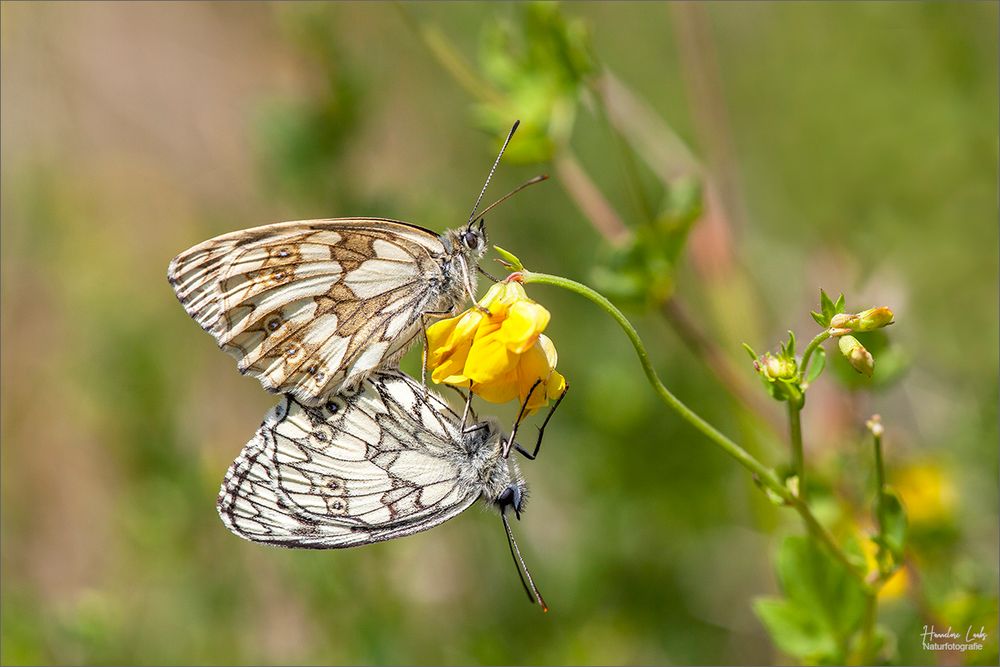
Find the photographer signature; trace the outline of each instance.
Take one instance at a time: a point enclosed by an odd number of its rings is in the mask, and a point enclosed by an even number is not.
[[[956,631],[950,625],[946,630],[938,632],[933,625],[924,625],[921,635],[924,650],[958,650],[962,651],[969,650],[981,650],[988,636],[984,625],[979,630],[975,631],[973,626],[969,626],[964,634]]]

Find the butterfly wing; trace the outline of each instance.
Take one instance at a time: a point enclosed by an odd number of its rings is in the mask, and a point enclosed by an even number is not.
[[[470,482],[460,463],[465,453],[458,438],[459,417],[433,393],[425,396],[422,386],[400,372],[379,373],[363,383],[359,392],[340,395],[324,407],[310,408],[287,396],[276,406],[226,474],[218,501],[218,510],[228,529],[245,539],[289,547],[341,548],[394,538],[431,528],[463,511],[479,497],[480,489]]]
[[[448,282],[444,270],[450,254],[439,236],[428,230],[396,221],[368,217],[279,223],[219,236],[196,246],[177,256],[170,264],[167,276],[185,310],[228,352],[237,358],[240,372],[257,378],[268,391],[290,393],[307,405],[319,405],[343,388],[355,385],[374,370],[397,359],[419,332],[423,312],[452,309],[455,300],[438,287]]]

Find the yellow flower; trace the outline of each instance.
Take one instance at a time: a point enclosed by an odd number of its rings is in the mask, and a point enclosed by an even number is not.
[[[428,354],[427,361],[433,382],[468,388],[488,402],[502,403],[517,398],[523,403],[531,391],[526,410],[533,412],[561,394],[566,386],[564,377],[555,370],[557,355],[552,341],[542,334],[550,319],[550,314],[546,309],[528,298],[522,285],[512,280],[493,285],[477,306],[455,317],[437,322],[427,329]],[[540,381],[532,393],[532,387]]]
[[[900,598],[906,593],[909,585],[909,577],[905,566],[896,570],[884,583],[878,591],[878,597],[882,602]],[[860,543],[865,560],[870,579],[874,580],[878,575],[877,553],[878,547],[876,543],[870,539],[862,536]]]
[[[949,473],[939,464],[926,462],[913,464],[903,468],[894,474],[894,485],[905,503],[909,520],[913,525],[922,525],[946,523],[953,518],[956,505],[958,500],[955,486]]]

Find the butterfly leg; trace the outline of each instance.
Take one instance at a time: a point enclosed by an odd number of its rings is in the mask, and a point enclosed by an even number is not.
[[[563,391],[550,409],[538,432],[538,438],[533,452],[529,453],[519,445],[515,444],[514,448],[520,453],[530,460],[534,460],[539,452],[542,441],[545,428],[551,418],[562,401],[568,391],[569,387],[568,382]]]
[[[532,395],[541,383],[543,381],[539,378],[531,387],[524,401],[521,406],[519,413],[512,429],[511,435],[505,443],[502,452],[503,458],[507,458],[509,454],[512,445],[515,439],[519,425],[523,418],[527,408],[528,403]]]
[[[477,266],[477,271],[493,282],[498,283],[502,281],[485,270],[481,267]]]
[[[461,432],[464,432],[467,422],[467,420],[471,410],[472,399],[472,395],[473,396],[470,385],[470,389],[466,398],[465,408],[464,409],[461,424]],[[473,417],[475,420],[475,415],[473,412]]]
[[[460,395],[465,404],[462,418],[460,431],[463,433],[470,432],[479,427],[475,427],[466,432],[466,426],[468,422],[468,417],[471,415],[473,421],[478,423],[478,418],[475,410],[471,408],[472,396],[471,383],[467,394],[463,392],[460,388],[450,385],[446,385],[451,389]]]

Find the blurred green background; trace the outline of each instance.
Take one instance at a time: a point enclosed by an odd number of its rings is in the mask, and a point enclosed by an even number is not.
[[[787,459],[781,406],[768,403],[740,343],[771,350],[789,327],[810,339],[819,289],[846,293],[849,309],[891,305],[895,375],[862,387],[823,375],[805,408],[806,457],[817,486],[817,504],[840,537],[870,527],[871,465],[863,421],[875,411],[884,417],[889,481],[900,490],[912,522],[907,570],[883,596],[880,613],[898,663],[996,663],[998,526],[997,4],[573,4],[560,8],[569,31],[590,46],[589,74],[611,73],[681,143],[626,145],[591,94],[529,73],[547,62],[530,29],[532,6],[496,4],[2,4],[2,504],[0,662],[14,663],[457,663],[461,664],[770,663],[784,660],[751,610],[754,597],[777,593],[772,560],[780,536],[802,532],[794,513],[771,506],[746,473],[655,399],[627,341],[604,314],[576,296],[537,286],[528,291],[553,313],[549,330],[573,390],[552,423],[539,460],[522,465],[533,491],[529,511],[514,529],[552,612],[545,616],[523,599],[497,517],[477,509],[420,536],[340,552],[287,551],[247,543],[226,532],[213,507],[222,474],[274,402],[182,312],[165,279],[166,264],[177,252],[218,233],[288,219],[358,215],[397,217],[440,231],[464,221],[507,125],[518,115],[526,122],[490,190],[494,197],[540,171],[553,175],[489,215],[491,241],[516,253],[529,268],[592,282],[614,293],[639,328],[665,381],[682,399],[771,465]],[[644,264],[627,245],[612,251],[577,202],[589,182],[641,239],[644,214],[689,193],[706,173],[719,205],[680,204],[678,246]],[[985,627],[991,637],[982,653],[924,653],[919,644],[924,624]],[[511,73],[504,30],[523,32],[521,80]],[[534,125],[553,86],[560,101],[551,128]],[[670,174],[661,179],[637,153],[661,150]],[[446,54],[459,55],[478,76],[461,83]],[[506,96],[492,105],[473,99],[479,85]],[[715,346],[699,352],[686,321]],[[508,418],[514,406],[481,407]]]

